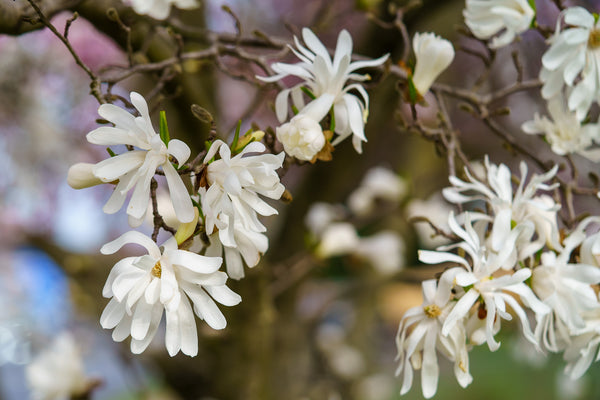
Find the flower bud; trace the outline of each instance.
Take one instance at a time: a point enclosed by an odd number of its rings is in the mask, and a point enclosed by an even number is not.
[[[68,171],[67,181],[70,186],[75,189],[81,189],[93,186],[104,183],[94,175],[92,170],[95,164],[87,163],[78,163],[71,166]]]
[[[301,114],[293,117],[289,123],[284,124],[276,129],[276,134],[277,138],[283,145],[286,153],[299,159],[307,161],[312,160],[315,156],[325,145],[325,137],[319,123],[307,115]]]
[[[416,33],[413,38],[413,45],[416,61],[415,67],[412,78],[413,84],[419,94],[424,95],[428,92],[431,86],[436,79],[451,63],[455,54],[452,44],[448,41],[432,33]]]

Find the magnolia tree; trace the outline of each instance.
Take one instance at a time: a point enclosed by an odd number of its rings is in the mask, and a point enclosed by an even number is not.
[[[600,355],[600,257],[599,178],[593,173],[600,158],[598,114],[600,97],[600,22],[592,7],[559,0],[469,0],[451,3],[463,13],[452,43],[435,32],[414,31],[408,24],[422,2],[376,2],[355,15],[378,36],[388,38],[375,46],[381,52],[367,56],[355,53],[351,25],[343,26],[328,41],[320,37],[321,28],[288,26],[291,33],[277,37],[247,26],[234,8],[222,7],[235,26],[234,32],[207,30],[196,22],[206,4],[193,0],[68,1],[24,0],[2,4],[2,32],[13,35],[48,28],[88,78],[90,95],[98,102],[96,129],[81,132],[90,147],[106,149],[104,160],[82,159],[67,170],[71,188],[106,187],[105,218],[126,220],[129,227],[101,247],[104,289],[89,294],[104,310],[97,313],[101,327],[112,332],[113,341],[127,343],[131,352],[191,356],[158,363],[174,376],[196,376],[196,389],[181,394],[235,398],[391,398],[376,380],[348,389],[361,378],[366,378],[365,357],[350,338],[363,322],[336,321],[335,303],[375,315],[375,305],[358,300],[393,282],[421,280],[422,302],[414,307],[399,304],[394,392],[408,393],[416,371],[420,371],[420,387],[426,399],[436,395],[441,368],[448,362],[462,388],[473,382],[468,355],[477,346],[496,352],[501,329],[522,337],[540,354],[561,353],[568,377],[581,378]],[[66,333],[27,366],[27,378],[37,398],[90,398],[100,382],[86,376],[75,341]],[[194,104],[200,97],[193,81],[206,73],[206,65],[257,92],[249,110],[233,118],[240,120],[233,132],[224,129],[214,103]],[[392,140],[370,140],[369,113],[387,121],[385,136],[411,137],[433,144],[438,155],[404,169],[404,179],[395,172],[396,160],[364,164],[360,160]],[[84,17],[118,44],[126,63],[89,67],[70,37],[70,29],[79,23]],[[439,170],[443,161],[445,187],[427,201],[419,200],[419,169]],[[332,169],[355,185],[337,198],[304,195],[330,187],[315,172]],[[339,266],[347,284],[314,287],[331,279],[321,270]],[[165,104],[191,117],[170,131]],[[393,337],[381,334],[377,347],[393,347]],[[65,23],[51,18],[63,10],[69,13]],[[218,379],[233,372],[237,380]]]

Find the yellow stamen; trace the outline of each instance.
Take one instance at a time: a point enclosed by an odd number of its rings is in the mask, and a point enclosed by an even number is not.
[[[434,304],[429,305],[424,307],[424,313],[430,318],[434,318],[438,317],[441,313],[441,309],[436,305]]]
[[[162,269],[160,262],[158,260],[152,269],[151,274],[156,277],[161,279]]]
[[[590,33],[590,35],[588,39],[588,48],[592,49],[593,50],[600,48],[600,29],[593,29]]]
[[[460,361],[458,365],[458,366],[464,373],[468,373],[467,372],[465,365],[463,361]]]

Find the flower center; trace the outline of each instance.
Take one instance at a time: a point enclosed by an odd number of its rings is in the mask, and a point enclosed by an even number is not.
[[[590,33],[588,40],[588,48],[595,50],[599,48],[600,48],[600,29],[593,29]]]
[[[429,305],[424,307],[424,313],[430,318],[434,318],[438,317],[441,313],[441,309],[436,305],[434,304]]]
[[[161,278],[162,271],[162,267],[161,266],[160,261],[157,261],[153,268],[152,267],[151,274],[154,276],[158,278]]]

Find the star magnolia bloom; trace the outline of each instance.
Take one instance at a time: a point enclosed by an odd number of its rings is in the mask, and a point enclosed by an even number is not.
[[[340,204],[333,205],[325,202],[315,202],[310,207],[304,219],[305,225],[315,237],[320,236],[325,229],[334,221],[344,219],[346,214],[344,206]]]
[[[599,346],[600,348],[600,309],[586,315],[585,328],[581,329],[571,337],[565,349],[563,357],[567,364],[565,368],[565,373],[572,379],[578,379],[582,377],[589,368],[592,362],[600,360]]]
[[[454,327],[466,318],[476,302],[481,301],[480,307],[485,307],[486,331],[486,341],[491,352],[497,350],[500,344],[494,340],[495,329],[494,324],[497,317],[510,321],[512,317],[506,310],[506,303],[510,306],[520,319],[525,338],[537,345],[537,341],[530,328],[526,312],[513,295],[519,296],[522,302],[538,315],[549,313],[549,308],[538,299],[524,281],[531,276],[531,270],[527,268],[520,269],[513,273],[497,277],[493,274],[503,267],[508,270],[514,268],[508,261],[522,229],[527,229],[527,223],[517,226],[510,234],[503,243],[503,247],[496,253],[491,252],[484,246],[477,232],[472,227],[469,213],[465,214],[466,219],[465,228],[460,227],[451,212],[448,222],[452,232],[465,241],[442,249],[460,248],[468,255],[471,261],[452,253],[440,251],[419,251],[419,260],[430,265],[445,262],[457,263],[461,266],[446,270],[441,276],[440,281],[453,282],[456,287],[464,290],[453,309],[448,315],[442,328],[442,335],[448,335]],[[505,268],[508,262],[510,268]]]
[[[362,153],[362,142],[366,140],[364,129],[368,113],[369,101],[368,95],[364,88],[358,83],[346,84],[348,80],[359,82],[368,80],[370,76],[354,73],[358,69],[378,66],[384,63],[390,55],[385,55],[375,60],[368,60],[351,62],[353,44],[351,36],[345,29],[339,33],[335,54],[332,60],[327,49],[310,29],[304,28],[301,33],[306,47],[302,46],[298,39],[294,37],[296,49],[292,48],[293,53],[302,61],[296,64],[276,63],[271,66],[277,75],[269,77],[256,77],[266,82],[274,82],[282,79],[290,75],[303,79],[302,83],[279,93],[276,99],[276,114],[280,122],[286,121],[288,113],[288,98],[290,94],[295,107],[302,112],[305,105],[301,87],[307,87],[316,98],[315,102],[325,95],[329,95],[326,101],[320,103],[322,118],[314,118],[317,123],[328,113],[332,106],[335,114],[335,133],[339,135],[331,144],[336,145],[353,133],[352,141],[355,149],[358,153]],[[360,97],[350,93],[353,89],[359,93]]]
[[[596,124],[588,124],[582,125],[577,117],[576,113],[569,110],[562,95],[560,94],[548,101],[548,110],[552,119],[551,120],[544,116],[540,118],[537,112],[534,116],[534,120],[525,122],[522,126],[523,131],[529,134],[544,134],[552,149],[556,154],[563,155],[574,153],[580,154],[595,162],[600,161],[600,149],[589,150],[588,148],[595,142],[600,141],[600,125]]]
[[[552,252],[542,253],[540,265],[533,269],[532,280],[532,287],[537,296],[546,304],[552,308],[553,314],[546,317],[540,325],[539,321],[537,334],[549,344],[550,349],[556,351],[556,343],[554,339],[557,335],[553,330],[553,324],[549,319],[559,320],[571,332],[585,328],[584,314],[600,310],[600,304],[597,296],[591,285],[600,284],[600,270],[595,264],[570,263],[572,251],[583,243],[586,238],[584,231],[592,221],[598,222],[597,218],[588,218],[581,222],[577,229],[564,240],[564,248],[558,256]]]
[[[104,212],[111,214],[116,212],[123,206],[128,191],[134,188],[127,210],[130,224],[135,227],[141,224],[147,211],[150,197],[150,184],[157,168],[161,167],[164,173],[177,217],[182,223],[190,222],[194,217],[193,205],[184,184],[176,170],[169,160],[169,156],[173,156],[181,166],[190,157],[190,148],[183,142],[173,138],[166,146],[152,126],[146,101],[140,94],[132,92],[130,96],[132,103],[142,116],[135,117],[124,110],[111,104],[102,104],[97,111],[101,117],[113,123],[115,127],[101,127],[87,133],[87,139],[90,143],[107,146],[120,145],[136,146],[139,150],[129,151],[100,162],[93,167],[93,174],[103,182],[111,182],[118,181],[113,193],[103,208]]]
[[[114,329],[112,336],[115,341],[121,341],[131,334],[131,351],[137,355],[145,350],[155,335],[164,311],[166,315],[166,331],[165,342],[169,355],[173,356],[180,351],[190,356],[196,356],[198,349],[198,340],[194,313],[214,329],[223,329],[226,325],[225,318],[215,303],[231,306],[238,304],[242,299],[226,286],[227,274],[218,270],[223,260],[219,257],[206,257],[178,248],[175,238],[171,237],[162,246],[162,251],[155,242],[140,232],[130,231],[101,248],[102,254],[113,254],[126,244],[131,243],[140,245],[146,249],[148,254],[138,257],[128,257],[119,261],[112,269],[103,290],[103,297],[112,298],[104,310],[100,319],[101,326],[106,329]]]
[[[466,8],[463,12],[466,24],[476,38],[487,40],[493,37],[490,48],[498,48],[507,45],[513,41],[515,36],[527,30],[531,25],[535,12],[531,7],[527,0],[466,0]]]
[[[256,232],[265,232],[266,228],[258,220],[257,214],[265,216],[277,214],[277,211],[258,196],[261,195],[275,200],[280,198],[285,189],[281,183],[276,170],[281,168],[284,158],[284,154],[252,154],[264,152],[266,148],[261,142],[253,142],[247,145],[242,152],[232,157],[230,148],[222,140],[218,140],[213,143],[203,162],[208,163],[218,152],[221,158],[207,165],[207,181],[210,186],[201,197],[203,209],[206,219],[206,230],[209,235],[213,233],[215,226],[219,229],[219,236],[222,243],[226,246],[235,246],[233,227],[234,221],[239,219],[244,229]]]
[[[538,235],[537,239],[531,241],[531,237],[521,237],[517,242],[518,258],[522,259],[534,253],[543,247],[545,243],[553,248],[560,249],[556,212],[561,208],[550,197],[537,195],[538,190],[551,190],[557,187],[558,183],[550,185],[546,184],[557,172],[559,166],[555,166],[548,172],[541,175],[534,174],[526,185],[527,173],[527,166],[523,161],[520,165],[521,179],[517,190],[513,193],[510,168],[503,164],[499,165],[492,164],[486,156],[485,163],[487,174],[487,185],[474,178],[469,171],[464,170],[470,182],[463,181],[454,176],[449,177],[452,187],[443,189],[443,195],[449,202],[461,204],[478,200],[485,200],[491,207],[493,211],[493,228],[490,236],[491,248],[497,252],[503,245],[512,230],[512,226],[528,221],[532,222]],[[522,230],[522,234],[531,233],[527,230]]]
[[[362,258],[367,260],[381,274],[392,274],[398,272],[404,265],[404,256],[405,246],[402,237],[394,231],[383,231],[369,237],[360,238],[358,243],[355,247],[353,253]]]
[[[364,216],[375,210],[377,200],[383,200],[392,204],[396,205],[407,192],[406,182],[391,170],[383,167],[374,167],[368,171],[360,185],[355,191],[351,193],[348,199],[349,208],[357,215]]]
[[[404,372],[401,395],[407,393],[412,386],[413,374],[413,369],[421,369],[421,382],[423,395],[426,399],[433,397],[437,390],[439,375],[439,369],[436,350],[454,362],[454,370],[456,378],[462,387],[466,387],[473,381],[469,371],[469,363],[464,326],[457,325],[446,335],[440,334],[445,320],[455,303],[450,302],[451,290],[450,282],[440,280],[439,287],[435,280],[422,281],[423,302],[421,306],[412,308],[405,313],[400,323],[396,339],[399,364],[396,372],[397,376]]]
[[[58,400],[76,398],[83,395],[88,389],[91,382],[86,376],[80,351],[73,337],[68,333],[61,333],[53,342],[50,347],[46,349],[35,358],[26,368],[25,372],[28,384],[31,390],[33,400]]]
[[[592,103],[600,101],[600,21],[595,21],[594,16],[582,7],[571,7],[561,13],[562,20],[570,27],[561,31],[561,17],[557,22],[557,27],[554,36],[550,39],[551,45],[542,58],[543,67],[540,73],[540,77],[543,82],[542,95],[545,99],[549,99],[557,95],[566,83],[568,89],[568,105],[569,109],[576,112],[577,118],[581,121],[585,118]]]
[[[310,161],[322,150],[325,145],[326,139],[322,129],[317,119],[305,112],[306,108],[299,114],[290,120],[291,121],[276,128],[276,137],[282,144],[286,153],[300,160]],[[324,108],[320,111],[325,111],[323,115],[328,112]],[[314,101],[313,106],[319,102]]]
[[[420,95],[425,95],[439,75],[450,65],[453,60],[455,53],[452,45],[449,41],[438,36],[433,33],[416,33],[413,38],[413,50],[415,55],[416,61],[412,79],[414,86]]]
[[[359,242],[359,238],[353,225],[345,222],[337,222],[329,225],[322,234],[320,243],[316,249],[317,256],[324,258],[349,254],[354,252]]]
[[[197,8],[199,5],[196,0],[129,0],[129,2],[137,14],[148,15],[153,18],[160,20],[166,19],[169,15],[170,11],[172,5],[181,9],[190,9]]]
[[[228,276],[233,279],[240,280],[245,276],[244,269],[244,263],[251,268],[255,267],[260,260],[261,254],[264,254],[268,249],[268,240],[267,236],[261,233],[249,230],[243,228],[241,222],[236,222],[233,231],[235,246],[224,246],[219,239],[218,233],[214,233],[209,236],[210,244],[205,253],[208,256],[219,256],[223,255],[225,259],[226,269]]]

